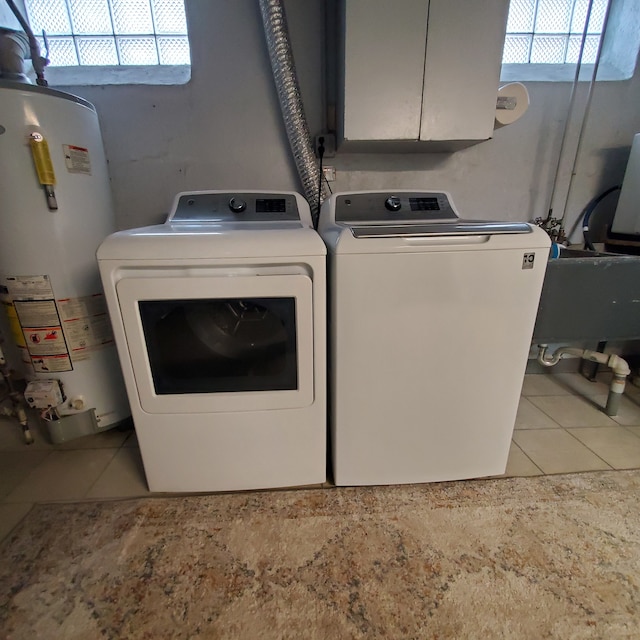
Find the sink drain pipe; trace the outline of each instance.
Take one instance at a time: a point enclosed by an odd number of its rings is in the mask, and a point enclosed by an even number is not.
[[[607,354],[586,349],[566,347],[560,347],[552,355],[547,355],[548,346],[540,344],[538,348],[538,354],[537,361],[545,367],[550,367],[555,365],[565,356],[577,357],[609,366],[613,370],[613,375],[605,409],[605,413],[610,416],[616,416],[619,410],[620,400],[625,388],[626,379],[630,372],[629,364],[622,358],[615,354]]]

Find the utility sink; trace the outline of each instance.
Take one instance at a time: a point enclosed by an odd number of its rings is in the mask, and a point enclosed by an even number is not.
[[[563,249],[560,253],[559,257],[564,259],[583,258],[610,258],[608,257],[620,258],[637,257],[635,256],[629,256],[622,254],[618,254],[607,252],[602,252],[574,249]]]
[[[545,343],[640,339],[640,256],[571,249],[562,250],[558,259],[550,259],[547,266],[533,337],[535,343]]]

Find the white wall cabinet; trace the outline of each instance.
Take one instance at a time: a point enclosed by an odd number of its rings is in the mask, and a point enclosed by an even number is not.
[[[342,0],[340,7],[340,39],[341,43],[338,134],[344,150],[406,149],[416,145],[416,150],[458,148],[492,137],[509,0],[376,0]]]

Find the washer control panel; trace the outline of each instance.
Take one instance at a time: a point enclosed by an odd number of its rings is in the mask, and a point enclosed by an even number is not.
[[[401,192],[393,193],[372,192],[337,196],[335,210],[335,222],[350,224],[375,223],[396,223],[400,221],[408,222],[455,221],[458,217],[445,193],[437,192]]]
[[[257,222],[296,221],[301,220],[295,196],[290,194],[256,193],[231,193],[201,193],[185,194],[180,197],[174,212],[168,218],[174,222],[195,222],[199,223],[214,222]]]

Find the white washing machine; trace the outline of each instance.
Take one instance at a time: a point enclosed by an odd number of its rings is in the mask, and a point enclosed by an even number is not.
[[[217,491],[293,486],[322,483],[326,478],[326,247],[313,229],[308,204],[298,193],[208,191],[178,194],[166,224],[119,232],[107,238],[98,250],[98,260],[149,487],[152,491],[172,492]]]
[[[322,206],[319,229],[328,248],[330,409],[329,413],[334,482],[340,486],[442,481],[504,474],[551,240],[543,230],[525,223],[462,221],[447,193],[398,191],[333,194]]]

